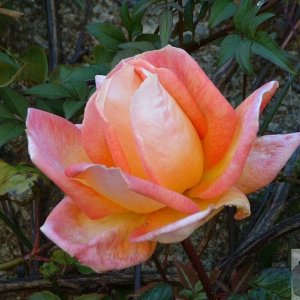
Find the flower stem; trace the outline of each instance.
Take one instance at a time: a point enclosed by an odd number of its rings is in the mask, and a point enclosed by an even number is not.
[[[214,292],[209,278],[202,263],[197,254],[189,238],[187,238],[181,242],[181,244],[192,264],[194,268],[198,275],[199,279],[202,284],[205,291],[208,299],[210,300],[214,300],[215,298]]]

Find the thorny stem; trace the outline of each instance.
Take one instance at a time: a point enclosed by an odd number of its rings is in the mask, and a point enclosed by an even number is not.
[[[13,268],[19,265],[24,263],[26,261],[34,258],[36,256],[34,255],[40,254],[48,250],[52,247],[53,247],[53,243],[49,242],[34,250],[34,252],[29,253],[22,257],[19,257],[14,259],[0,264],[0,271],[8,270]],[[40,260],[40,257],[37,258]]]
[[[214,300],[215,298],[214,292],[209,278],[204,267],[195,250],[189,238],[187,238],[181,242],[181,244],[192,264],[194,268],[198,275],[199,279],[202,284],[208,299],[210,300]]]

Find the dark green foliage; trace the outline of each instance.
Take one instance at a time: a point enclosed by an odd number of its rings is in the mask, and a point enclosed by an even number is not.
[[[262,24],[275,15],[271,13],[263,13],[259,14],[260,5],[256,5],[250,0],[243,0],[234,14],[233,18],[233,22],[236,32],[225,37],[221,44],[218,65],[220,66],[227,62],[232,57],[235,55],[236,60],[242,70],[248,74],[253,74],[254,72],[252,64],[252,54],[258,55],[270,61],[285,70],[291,73],[296,73],[285,53],[273,40],[267,32],[263,31],[257,31]],[[225,1],[215,1],[211,11],[210,23],[213,24],[217,21],[218,11],[224,18],[223,6],[233,4],[231,0]]]
[[[236,51],[235,56],[238,63],[241,68],[245,73],[252,74],[254,73],[253,68],[251,61],[251,53],[252,41],[248,39],[243,39],[239,44],[239,45]]]
[[[220,47],[220,51],[218,59],[218,66],[222,66],[223,65],[230,59],[235,56],[235,54],[242,40],[241,36],[238,34],[231,34],[227,36],[223,39],[223,40]]]
[[[291,273],[289,269],[283,268],[270,268],[264,270],[249,283],[253,287],[246,293],[233,296],[229,297],[229,300],[238,300],[242,299],[247,300],[257,299],[268,300],[285,300],[291,299]]]
[[[291,73],[295,73],[295,70],[290,62],[286,56],[285,52],[280,48],[278,46],[267,33],[263,31],[258,31],[255,35],[252,48],[251,49],[254,53],[258,55],[263,57],[268,60],[282,68]]]
[[[160,14],[159,19],[160,33],[161,47],[165,47],[168,43],[172,32],[173,18],[172,12],[171,11],[167,9],[168,10],[165,10]]]
[[[41,291],[43,292],[39,292],[35,293],[26,299],[29,300],[61,300],[61,298],[54,294],[48,291]]]
[[[134,299],[141,300],[162,300],[160,299],[169,300],[173,300],[173,290],[171,285],[166,283],[159,283],[157,284],[151,284],[143,288],[139,291],[137,292],[138,296]]]
[[[230,0],[218,0],[214,1],[212,6],[209,21],[209,25],[210,27],[214,27],[216,26],[223,21],[228,19],[234,15],[236,11],[237,8],[235,3],[234,3]]]

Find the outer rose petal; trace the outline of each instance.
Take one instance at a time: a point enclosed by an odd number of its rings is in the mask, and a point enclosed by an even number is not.
[[[109,151],[114,162],[113,164],[116,165],[126,172],[131,172],[126,158],[124,152],[122,148],[116,132],[114,128],[108,121],[103,111],[104,111],[105,100],[107,95],[108,90],[110,86],[110,79],[106,79],[103,83],[100,90],[95,92],[95,103],[93,109],[97,110],[97,119],[94,120],[95,122],[98,121],[103,131],[103,136],[107,144],[108,150],[104,152],[106,153]],[[90,131],[87,131],[83,133],[91,135],[92,129],[92,123],[89,123],[90,127]],[[97,140],[94,140],[94,145],[92,142],[90,146],[94,146],[96,149],[100,146],[97,144]],[[95,133],[99,134],[99,130]],[[97,162],[96,159],[92,161]],[[102,163],[108,166],[108,164]],[[94,150],[99,151],[100,150]]]
[[[199,211],[198,206],[190,199],[182,195],[150,182],[127,174],[116,168],[107,168],[100,165],[83,164],[79,165],[74,165],[65,171],[67,175],[83,182],[91,187],[96,191],[123,207],[131,211],[139,213],[147,213],[155,211],[165,206],[166,205],[174,209],[187,213],[194,213]]]
[[[82,263],[92,268],[97,272],[102,272],[110,270],[122,269],[145,261],[151,256],[154,251],[156,246],[156,242],[144,242],[135,244],[130,242],[128,237],[129,233],[143,222],[144,217],[131,213],[118,214],[105,217],[98,220],[91,220],[74,205],[70,198],[66,197],[56,206],[47,219],[45,223],[41,228],[42,232],[55,243],[64,250],[77,258]]]
[[[136,59],[143,59],[157,68],[164,68],[169,70],[175,74],[182,83],[190,92],[192,96],[196,101],[207,122],[207,132],[203,141],[202,140],[205,159],[205,169],[208,169],[220,161],[228,150],[237,127],[237,117],[235,111],[199,66],[184,50],[168,46],[160,50],[147,52],[128,60],[128,63]],[[167,77],[165,77],[163,83],[168,91],[168,86],[174,85],[170,77],[167,84]]]
[[[95,77],[96,89],[100,89],[100,88],[106,77],[107,76],[100,75],[96,75]]]
[[[266,84],[253,93],[237,108],[237,112],[239,119],[239,129],[235,136],[232,144],[228,152],[222,161],[210,170],[205,171],[199,184],[186,193],[189,197],[193,197],[209,199],[216,197],[224,193],[227,189],[235,184],[241,175],[248,155],[257,137],[257,133],[259,125],[258,121],[259,113],[269,101],[275,92],[278,86],[277,82],[273,81]]]
[[[101,123],[101,117],[97,109],[96,102],[99,91],[96,91],[91,97],[87,103],[85,109],[83,122],[82,127],[82,141],[84,145],[86,152],[91,160],[96,163],[103,164],[107,166],[114,166],[114,162],[113,160],[105,138],[103,125]]]
[[[169,208],[165,208],[148,215],[144,225],[135,230],[130,237],[131,242],[141,242],[149,240],[156,241],[162,243],[170,243],[182,241],[192,234],[192,232],[205,223],[214,216],[225,206],[237,206],[237,212],[235,216],[236,219],[243,219],[250,215],[250,205],[248,199],[241,191],[236,188],[232,188],[217,199],[211,200],[198,200],[197,203],[201,208],[201,212],[189,216],[175,211]]]
[[[160,84],[156,75],[150,74],[148,78],[144,81],[133,97],[131,108],[131,114],[132,126],[141,158],[149,176],[153,181],[161,185],[181,193],[188,188],[194,186],[201,178],[203,166],[203,156],[201,143],[196,131],[190,121],[175,101]]]
[[[27,120],[27,128],[29,147],[29,153],[34,164],[68,195],[72,196],[74,201],[86,214],[92,218],[98,218],[110,214],[125,211],[122,208],[98,194],[90,188],[78,182],[74,182],[68,179],[64,173],[65,168],[75,163],[90,162],[85,152],[82,145],[80,130],[70,122],[60,117],[50,114],[46,112],[34,109],[29,109]]]
[[[293,134],[262,136],[257,139],[249,154],[242,174],[236,186],[246,194],[251,193],[265,186],[273,180],[287,162],[290,157],[300,144],[300,133],[291,133]]]
[[[139,87],[142,81],[139,76],[135,72],[133,66],[125,64],[123,67],[110,78],[110,82],[105,97],[98,97],[98,109],[102,110],[103,115],[107,121],[113,128],[128,163],[131,174],[143,178],[147,178],[143,167],[138,155],[132,131],[130,117],[130,109],[132,98],[135,92]]]

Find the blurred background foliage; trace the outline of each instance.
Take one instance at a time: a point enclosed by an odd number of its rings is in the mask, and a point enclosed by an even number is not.
[[[120,1],[117,8],[119,23],[90,22],[89,18],[92,2],[87,0],[75,0],[83,16],[82,27],[72,56],[68,59],[60,57],[60,42],[56,36],[59,30],[55,1],[44,0],[48,30],[48,43],[45,47],[35,43],[26,49],[16,50],[7,39],[0,45],[0,147],[12,145],[17,138],[24,135],[27,108],[34,107],[56,114],[76,123],[80,122],[86,102],[95,89],[94,75],[105,75],[123,59],[146,51],[159,49],[169,44],[182,48],[192,54],[210,44],[218,46],[219,52],[215,70],[214,82],[221,89],[237,69],[243,73],[242,94],[245,99],[251,77],[251,90],[255,89],[275,70],[280,74],[288,74],[289,79],[281,89],[264,117],[260,133],[266,132],[270,123],[278,111],[292,84],[299,76],[299,56],[285,51],[293,40],[299,55],[299,26],[300,6],[298,1],[213,0],[154,0]],[[285,268],[272,269],[272,255],[279,246],[276,238],[299,228],[299,207],[291,206],[288,222],[282,215],[288,193],[278,195],[278,185],[253,197],[254,210],[252,228],[247,228],[240,234],[251,238],[240,238],[234,242],[239,243],[227,258],[223,258],[210,276],[222,299],[290,299],[290,271]],[[67,299],[59,284],[59,278],[71,272],[94,276],[93,272],[60,250],[52,250],[47,258],[39,256],[54,247],[51,243],[40,244],[38,228],[43,218],[43,198],[53,188],[50,182],[33,167],[24,162],[18,163],[8,158],[0,161],[0,219],[17,236],[23,256],[0,264],[0,271],[12,269],[24,264],[28,266],[24,273],[32,274],[30,264],[35,268],[35,275],[39,274],[51,283],[51,292],[44,291],[33,294],[27,299]],[[132,299],[207,299],[202,287],[190,266],[176,264],[179,281],[151,284],[131,295]],[[18,1],[2,1],[0,3],[0,34],[4,34],[10,27],[24,22],[24,13],[18,10]],[[284,186],[289,192],[299,193],[299,172],[298,153],[279,177],[279,181],[293,185]],[[32,200],[32,236],[28,236],[21,227],[14,213],[14,205],[21,206]],[[104,293],[92,293],[75,297],[76,300],[125,299],[131,292],[121,287]],[[254,270],[253,258],[243,261],[256,251],[260,251],[260,271]],[[156,26],[150,34],[143,29],[146,18],[154,18]],[[207,29],[208,35],[198,35],[198,29],[201,25]],[[87,34],[94,41],[87,47],[83,42]],[[262,220],[271,220],[263,232],[261,228]],[[277,214],[268,212],[268,205],[278,209]],[[273,26],[274,20],[279,21],[283,26]],[[273,199],[266,204],[266,197]],[[258,242],[258,246],[253,241],[254,236]],[[268,241],[268,247],[261,251]],[[9,156],[1,154],[2,159]]]

